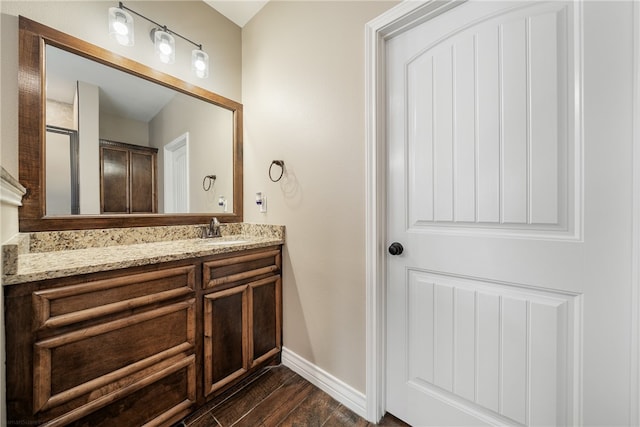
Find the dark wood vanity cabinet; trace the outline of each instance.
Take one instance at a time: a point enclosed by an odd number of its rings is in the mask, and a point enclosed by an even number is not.
[[[4,287],[5,304],[7,355],[7,409],[9,422],[52,426],[171,425],[183,418],[210,398],[266,363],[278,363],[281,344],[281,287],[279,246],[194,260],[170,263]],[[224,284],[208,286],[217,268],[232,273],[218,277]],[[264,263],[272,263],[267,274]]]

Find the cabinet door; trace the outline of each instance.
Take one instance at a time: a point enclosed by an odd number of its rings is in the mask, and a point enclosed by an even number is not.
[[[250,290],[249,297],[250,315],[249,328],[251,332],[251,340],[250,353],[253,367],[276,354],[281,350],[281,302],[282,298],[281,293],[281,277],[278,275],[254,282],[249,284]]]
[[[204,388],[206,396],[246,373],[249,365],[248,344],[249,335],[248,326],[248,298],[249,288],[246,284],[222,291],[209,294],[204,296],[204,363],[205,381]]]
[[[157,204],[155,178],[155,154],[135,151],[132,150],[130,154],[130,173],[131,177],[130,190],[131,195],[130,208],[130,213],[153,213],[157,212]]]
[[[128,150],[114,147],[101,147],[100,151],[101,155],[101,213],[129,213],[129,171]]]

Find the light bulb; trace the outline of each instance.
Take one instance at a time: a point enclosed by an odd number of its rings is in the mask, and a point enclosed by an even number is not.
[[[169,55],[172,51],[171,46],[166,42],[164,41],[160,43],[158,49],[159,47],[160,52],[164,54],[165,55]]]
[[[117,34],[123,36],[128,34],[129,30],[125,23],[121,21],[119,17],[118,16],[118,21],[114,22],[113,24],[113,28]]]

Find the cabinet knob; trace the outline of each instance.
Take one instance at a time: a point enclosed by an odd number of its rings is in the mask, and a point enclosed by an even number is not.
[[[402,244],[398,242],[394,242],[389,246],[388,250],[390,254],[394,256],[402,254],[404,249],[403,248]]]

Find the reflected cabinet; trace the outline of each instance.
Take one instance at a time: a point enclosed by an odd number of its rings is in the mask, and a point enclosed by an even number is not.
[[[116,214],[121,213],[158,213],[157,190],[157,149],[152,147],[146,147],[105,140],[100,140],[100,212]]]

